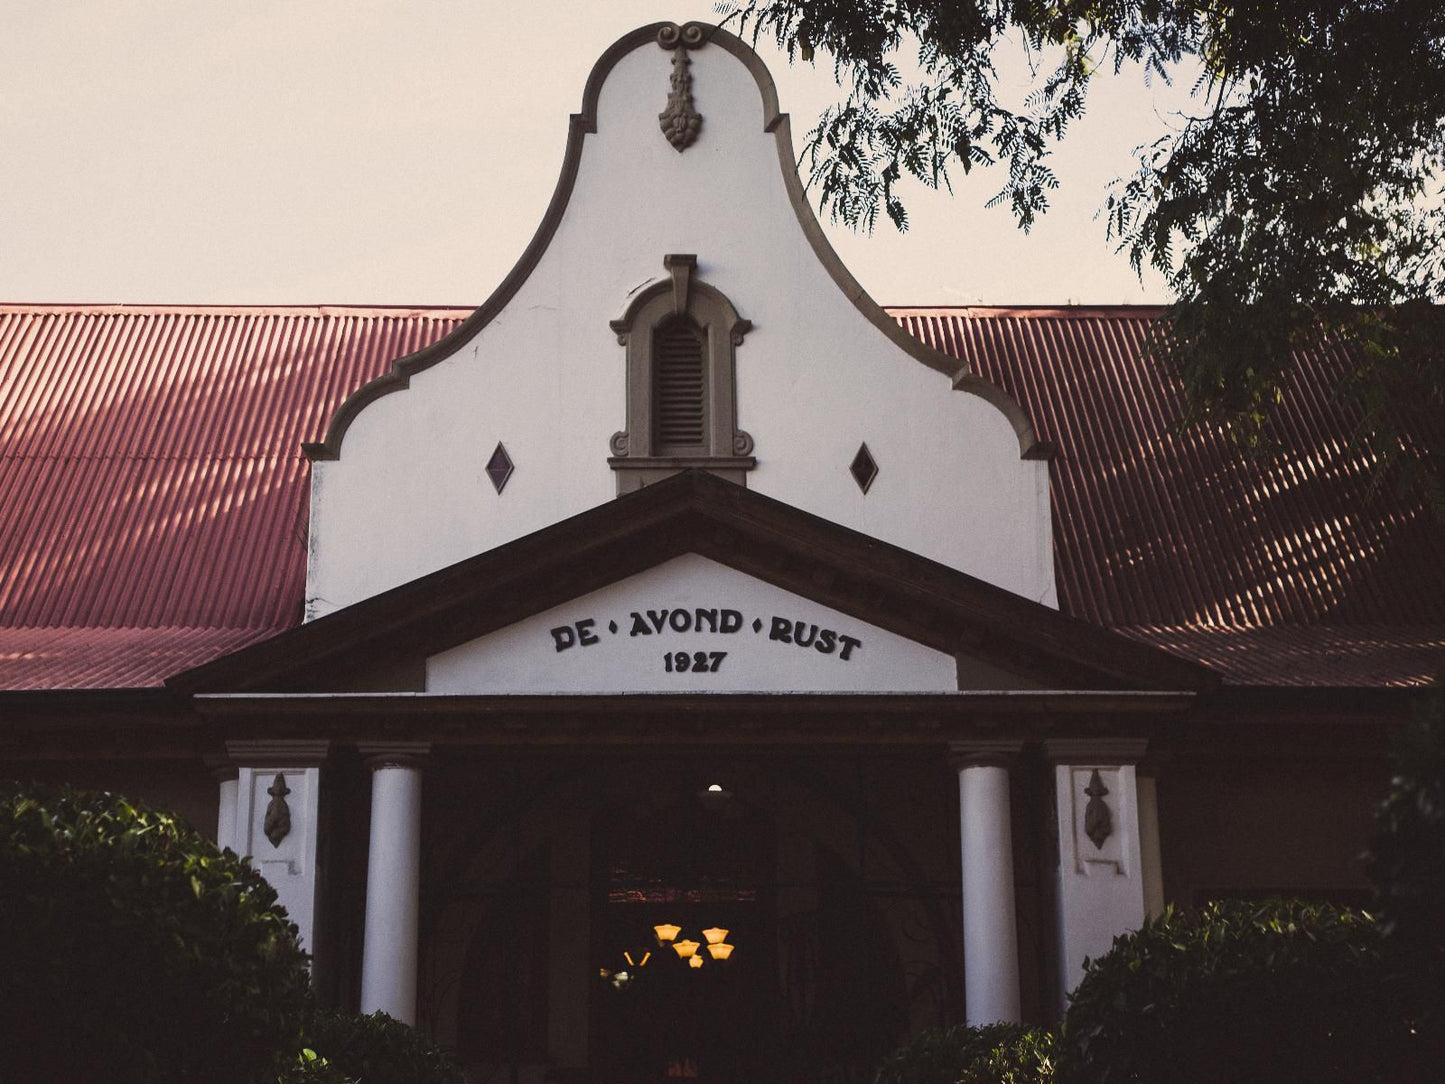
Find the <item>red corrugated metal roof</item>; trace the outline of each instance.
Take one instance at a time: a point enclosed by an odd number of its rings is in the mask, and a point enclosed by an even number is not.
[[[1236,685],[1369,687],[1391,685],[1425,685],[1438,677],[1445,659],[1445,627],[1396,627],[1301,625],[1246,628],[1195,625],[1178,627],[1126,627],[1116,630],[1131,637],[1197,661],[1224,674]]]
[[[168,676],[212,660],[274,634],[278,628],[78,627],[48,628],[0,628],[0,670],[5,688],[23,690],[57,688],[80,689],[109,689],[157,686]]]
[[[320,439],[331,415],[350,391],[459,325],[468,309],[304,307],[9,306],[0,313],[0,688],[141,687],[299,621],[304,578],[305,463],[298,446]],[[1353,420],[1323,393],[1338,357],[1308,357],[1277,422],[1289,454],[1272,464],[1250,464],[1214,433],[1176,433],[1178,386],[1142,360],[1143,337],[1156,310],[897,309],[892,312],[908,330],[1011,392],[1060,452],[1051,469],[1060,601],[1064,611],[1213,664],[1235,681],[1386,684],[1418,681],[1445,628],[1445,532],[1420,509],[1376,493],[1368,457],[1347,444]],[[1301,636],[1287,632],[1300,626],[1330,626],[1333,649]]]
[[[308,470],[299,442],[320,438],[331,415],[346,395],[400,357],[433,342],[460,323],[469,310],[386,308],[226,308],[38,305],[0,307],[0,624],[8,631],[0,656],[0,688],[97,687],[159,684],[168,675],[299,621],[305,562],[304,518]]]
[[[1362,685],[1421,683],[1445,667],[1445,529],[1420,502],[1400,501],[1379,478],[1374,457],[1350,441],[1360,416],[1329,394],[1348,360],[1336,351],[1301,356],[1269,428],[1280,454],[1253,462],[1216,431],[1178,428],[1183,398],[1178,382],[1145,358],[1146,337],[1159,308],[927,308],[890,310],[907,330],[1009,392],[1032,418],[1039,438],[1058,445],[1051,473],[1057,582],[1062,610],[1213,666],[1235,683]]]

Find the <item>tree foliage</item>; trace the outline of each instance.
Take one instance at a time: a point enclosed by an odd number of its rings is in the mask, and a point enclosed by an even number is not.
[[[30,1081],[205,1082],[268,1084],[298,1055],[310,993],[307,960],[274,891],[247,862],[217,847],[172,815],[152,811],[114,795],[0,784],[0,1013],[6,1037],[0,1044],[0,1078]]]
[[[1423,1026],[1445,1045],[1445,686],[1438,678],[1415,721],[1399,736],[1391,791],[1379,810],[1368,861],[1391,974],[1402,995],[1421,1010]]]
[[[791,59],[830,61],[847,99],[826,111],[805,142],[803,158],[824,211],[851,226],[872,229],[880,210],[905,229],[904,179],[947,187],[952,169],[998,166],[1006,177],[991,203],[1008,206],[1026,231],[1044,211],[1057,181],[1048,154],[1085,110],[1090,84],[1101,75],[1138,65],[1154,80],[1197,71],[1192,114],[1175,117],[1170,133],[1138,150],[1137,172],[1117,183],[1105,201],[1109,232],[1138,269],[1149,263],[1163,272],[1176,296],[1160,348],[1182,372],[1189,420],[1224,424],[1247,445],[1261,446],[1270,407],[1281,395],[1299,349],[1338,344],[1347,347],[1348,373],[1338,389],[1361,409],[1361,434],[1384,463],[1396,465],[1445,511],[1445,347],[1445,127],[1445,7],[1434,0],[1252,0],[1224,5],[1207,0],[750,0],[725,6],[741,33],[773,38]],[[1032,93],[1017,105],[1000,93],[997,58],[1010,47],[1029,51],[1037,75]],[[899,58],[916,50],[919,78],[904,79]]]

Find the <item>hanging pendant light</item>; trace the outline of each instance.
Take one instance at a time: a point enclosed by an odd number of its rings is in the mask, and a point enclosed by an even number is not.
[[[690,940],[675,941],[672,946],[679,957],[686,959],[701,959],[695,955],[700,946],[698,942]]]
[[[695,954],[688,957],[688,963],[690,968],[695,969],[701,968],[704,963],[704,957]]]
[[[734,949],[733,945],[723,942],[709,943],[707,947],[709,953],[713,959],[721,961],[729,959]]]
[[[714,927],[702,931],[704,938],[709,945],[719,944],[725,941],[730,931],[727,929]]]
[[[673,942],[681,931],[681,927],[669,924],[661,924],[653,927],[658,944],[661,945]]]

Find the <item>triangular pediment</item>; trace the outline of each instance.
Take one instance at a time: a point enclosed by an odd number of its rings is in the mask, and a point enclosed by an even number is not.
[[[945,692],[958,688],[955,657],[691,552],[426,659],[426,692],[446,694],[509,694],[679,692]]]
[[[631,633],[631,613],[685,608],[689,633],[669,623],[652,648],[660,679],[666,676],[663,639],[690,635],[701,611],[731,609],[745,618],[755,676],[780,667],[775,678],[716,684],[715,691],[847,691],[900,689],[941,692],[941,688],[1192,689],[1210,685],[1209,672],[944,566],[709,475],[689,471],[343,609],[171,679],[170,686],[182,692],[433,691],[432,682],[451,682],[448,692],[538,692],[555,680],[554,691],[661,691],[664,685],[557,679],[563,659],[601,658],[609,653],[600,640],[641,642],[649,636],[610,632],[608,621]],[[559,650],[550,630],[589,620],[599,643]],[[870,678],[862,678],[864,647],[842,658],[843,635],[866,642],[885,664]],[[771,639],[774,617],[802,623],[807,648]],[[833,676],[786,682],[781,673],[803,662],[807,673]],[[486,658],[507,660],[513,671],[484,678]],[[832,654],[814,647],[825,628],[836,634]],[[554,656],[525,674],[524,657],[545,657]]]

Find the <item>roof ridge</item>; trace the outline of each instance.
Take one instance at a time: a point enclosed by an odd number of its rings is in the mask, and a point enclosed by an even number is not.
[[[0,313],[29,314],[45,312],[103,315],[126,314],[198,314],[217,315],[292,314],[343,315],[376,314],[449,318],[468,315],[476,309],[474,305],[428,304],[302,303],[252,303],[52,302],[0,301]],[[891,315],[958,315],[976,317],[1018,317],[1083,318],[1108,315],[1145,317],[1163,313],[1168,306],[1161,304],[1087,304],[1079,305],[1015,304],[884,304],[883,308]]]
[[[475,306],[466,305],[346,304],[321,303],[307,304],[134,303],[116,302],[82,303],[60,302],[0,302],[0,314],[58,313],[103,315],[148,314],[254,315],[259,314],[294,315],[348,315],[371,314],[447,318],[462,317],[474,311]]]
[[[1145,318],[1162,315],[1169,307],[1165,304],[1068,304],[1058,305],[1036,304],[1007,304],[991,305],[975,304],[953,305],[941,304],[919,305],[886,305],[882,307],[894,317],[913,315],[952,315],[970,317],[1070,318],[1087,318],[1103,316],[1118,316]]]

